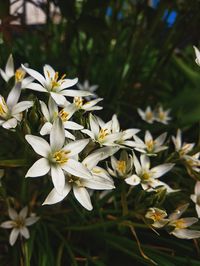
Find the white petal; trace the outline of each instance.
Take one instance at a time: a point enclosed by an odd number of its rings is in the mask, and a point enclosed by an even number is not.
[[[65,176],[63,171],[60,166],[55,164],[51,166],[51,175],[53,184],[57,192],[62,195],[63,194],[63,190],[65,185]]]
[[[200,53],[199,49],[195,46],[192,47],[194,48],[196,57],[195,61],[199,66],[200,64]]]
[[[63,147],[65,140],[65,136],[64,127],[61,119],[59,117],[54,121],[51,132],[50,133],[50,142],[51,150],[54,151],[58,151]]]
[[[123,135],[122,136],[123,140],[126,140],[131,138],[140,131],[139,129],[135,129],[131,128],[133,129],[128,129],[123,131]]]
[[[29,232],[27,228],[28,227],[22,227],[21,229],[20,227],[20,232],[22,236],[26,239],[28,239],[30,236]]]
[[[88,110],[93,107],[99,102],[103,100],[103,98],[99,98],[91,101],[86,102],[82,107],[83,109]],[[101,106],[100,108],[102,108]]]
[[[93,132],[89,130],[85,129],[84,129],[80,131],[87,135],[93,140],[95,139],[95,136]]]
[[[46,158],[42,158],[38,160],[33,164],[33,165],[28,171],[25,177],[39,177],[45,175],[49,172],[50,168],[50,166],[49,162]]]
[[[44,92],[48,92],[43,86],[38,83],[36,83],[32,82],[32,83],[27,84],[26,89],[30,89],[35,91]]]
[[[180,219],[178,218],[182,216],[181,215],[185,212],[189,205],[188,203],[183,205],[182,205],[176,209],[173,213],[169,215],[169,219],[173,221],[174,220]]]
[[[188,227],[192,225],[193,225],[193,224],[198,222],[198,218],[194,217],[187,217],[185,218],[181,218],[181,221],[183,221],[185,226]]]
[[[92,94],[91,92],[76,90],[70,90],[66,89],[68,90],[62,90],[60,93],[63,95],[70,97],[82,97],[92,95]]]
[[[64,79],[61,86],[60,85],[61,89],[62,90],[73,86],[78,82],[78,78],[73,78],[75,79]],[[66,91],[67,93],[67,90]]]
[[[81,205],[88,210],[89,210],[89,211],[93,209],[90,198],[88,191],[84,188],[83,187],[73,186],[73,191],[74,195]]]
[[[10,110],[14,105],[16,105],[20,97],[21,91],[21,87],[20,89],[18,85],[15,85],[12,89],[8,95],[6,102]]]
[[[82,179],[81,182],[83,186],[91,189],[98,190],[109,190],[115,188],[115,187],[112,182],[111,182],[107,179],[102,178],[98,176],[93,176],[93,178],[89,179]]]
[[[145,133],[145,143],[149,141],[153,140],[151,133],[147,130]]]
[[[64,170],[72,175],[74,175],[78,177],[85,178],[90,178],[88,179],[92,178],[91,174],[90,173],[86,167],[82,164],[81,163],[71,159],[68,159],[67,163],[66,163],[62,165],[61,166],[63,170],[64,168]]]
[[[71,121],[68,121],[63,123],[64,124],[64,128],[74,130],[80,130],[84,128],[83,126]]]
[[[9,241],[9,242],[12,247],[15,243],[19,234],[19,229],[13,228],[13,229],[10,234]]]
[[[49,135],[52,129],[52,125],[53,126],[50,122],[46,122],[42,127],[40,131],[40,133],[42,136],[45,135]]]
[[[17,125],[17,119],[16,118],[12,118],[8,120],[2,124],[2,127],[6,129],[8,129],[15,128]]]
[[[75,136],[70,133],[69,131],[65,130],[65,138],[69,138],[71,140],[75,140]]]
[[[115,132],[119,132],[120,131],[120,127],[119,122],[117,118],[117,116],[115,113],[112,118],[112,132],[114,133]]]
[[[35,152],[40,155],[45,157],[49,157],[48,156],[51,152],[50,146],[47,141],[40,137],[32,135],[26,135],[25,138],[27,141],[32,147]]]
[[[62,193],[62,195],[57,192],[55,188],[50,192],[45,200],[42,205],[48,205],[55,204],[61,201],[67,196],[71,189],[71,185],[70,185],[67,183],[66,183]]]
[[[23,112],[23,111],[28,109],[29,108],[33,106],[33,102],[31,101],[24,101],[17,103],[12,109],[12,115],[13,115]]]
[[[83,140],[79,140],[72,142],[68,143],[63,149],[63,150],[70,151],[69,155],[70,157],[80,153],[86,146],[88,144],[89,140],[87,139],[81,139]]]
[[[51,81],[51,78],[54,78],[55,72],[55,71],[50,65],[46,64],[43,68],[43,72],[46,80],[49,82]]]
[[[31,217],[29,217],[25,220],[25,224],[26,226],[30,226],[37,222],[40,218],[35,216]]]
[[[40,102],[41,110],[43,114],[43,115],[47,121],[50,121],[50,116],[47,106],[43,101],[38,101]]]
[[[58,93],[54,92],[50,92],[50,94],[53,99],[57,104],[57,105],[62,106],[64,106],[66,104],[66,100],[64,96]]]
[[[1,222],[0,227],[7,229],[13,228],[14,227],[13,222],[14,221],[6,221],[2,223]]]
[[[46,81],[44,77],[38,72],[30,68],[25,67],[22,63],[22,68],[31,76],[35,79],[37,80],[44,86],[46,85]]]
[[[192,239],[199,238],[200,236],[200,231],[191,230],[187,229],[176,229],[174,230],[170,233],[177,237],[183,239]]]
[[[9,79],[13,76],[14,76],[14,63],[12,54],[11,53],[8,59],[6,64],[5,71],[6,74]]]
[[[17,212],[12,208],[8,208],[8,212],[9,216],[12,220],[15,220],[18,216]]]
[[[27,206],[25,207],[20,211],[19,216],[23,218],[24,220],[26,218],[28,211],[28,207]]]
[[[125,182],[130,185],[135,186],[139,184],[140,184],[141,180],[140,179],[137,175],[133,175],[125,179]]]
[[[198,218],[200,218],[200,206],[196,204],[196,206],[195,206]]]
[[[142,169],[149,170],[150,166],[150,162],[149,157],[143,154],[143,155],[140,156],[141,165]]]
[[[91,130],[95,136],[97,136],[99,132],[99,125],[96,118],[91,114],[90,115],[89,119],[90,125]]]
[[[174,164],[168,163],[169,164],[165,164],[157,166],[151,169],[150,171],[153,175],[154,178],[158,178],[162,176],[167,172],[171,170],[173,168]]]
[[[134,153],[133,157],[133,161],[136,173],[139,175],[140,174],[142,169],[141,170],[141,166],[136,156],[135,155]]]
[[[163,144],[167,136],[167,133],[166,132],[162,134],[157,138],[155,140],[156,145],[160,145],[159,146]]]

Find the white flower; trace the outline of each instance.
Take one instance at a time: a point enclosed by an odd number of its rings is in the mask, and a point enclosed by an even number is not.
[[[195,144],[196,143],[182,143],[182,136],[180,128],[179,130],[178,128],[176,137],[172,136],[172,140],[174,144],[176,152],[178,152],[180,157],[183,157],[190,152],[193,148]]]
[[[112,130],[112,120],[106,123],[96,116],[93,116],[91,113],[89,117],[90,130],[86,129],[83,129],[82,132],[86,134],[95,142],[99,143],[101,147],[102,145],[107,146],[114,146],[118,145],[114,142],[116,141],[120,139],[121,139],[122,134],[121,132],[117,133],[113,133]]]
[[[54,123],[50,135],[50,145],[47,141],[40,137],[32,135],[26,135],[25,137],[28,142],[32,147],[36,153],[42,156],[42,158],[36,161],[31,168],[27,171],[26,177],[37,177],[45,175],[50,171],[51,176],[53,184],[57,192],[62,195],[65,187],[65,177],[64,173],[65,171],[69,174],[86,178],[90,178],[91,175],[84,165],[76,160],[77,155],[85,148],[89,141],[88,139],[84,139],[75,141],[64,145],[65,141],[65,137],[64,128],[62,122],[59,117]]]
[[[45,92],[50,94],[50,96],[54,99],[57,104],[62,106],[66,103],[66,99],[65,96],[73,97],[80,96],[87,96],[92,94],[89,92],[74,90],[72,90],[66,89],[73,86],[78,82],[78,78],[72,79],[66,79],[64,74],[59,80],[59,75],[51,66],[47,65],[45,65],[43,69],[44,75],[43,77],[39,72],[38,72],[30,68],[26,68],[23,64],[22,68],[31,76],[39,82],[38,84],[34,82],[28,85],[27,88],[30,89],[41,92]]]
[[[18,103],[19,95],[17,94],[13,94],[13,93],[12,89],[8,97],[6,102],[3,97],[0,94],[0,126],[1,126],[7,129],[11,129],[16,127],[18,121],[21,121],[22,117],[22,113],[23,111],[28,109],[29,108],[33,105],[33,102],[31,101],[23,101]]]
[[[16,85],[18,89],[21,88],[26,88],[27,85],[33,81],[33,78],[31,77],[27,77],[25,78],[26,73],[22,68],[18,68],[15,72],[14,65],[14,63],[12,54],[11,54],[8,59],[6,65],[5,70],[0,69],[0,73],[3,79],[7,82],[14,76],[15,76],[15,87]]]
[[[148,155],[155,155],[159,152],[164,150],[168,148],[167,146],[163,146],[163,144],[165,141],[167,134],[168,133],[164,133],[162,134],[154,140],[150,132],[146,130],[144,140],[143,142],[139,137],[135,136],[134,137],[135,142],[132,142],[132,147],[134,147],[134,149],[142,153],[146,153]]]
[[[63,125],[65,129],[65,137],[75,140],[75,136],[70,133],[67,129],[74,130],[80,130],[84,127],[74,122],[69,120],[72,116],[76,110],[75,109],[73,105],[74,104],[66,104],[59,112],[58,106],[50,96],[48,104],[48,108],[46,105],[43,101],[40,101],[41,109],[45,119],[45,122],[40,131],[40,135],[45,135],[50,134],[54,121],[56,120],[58,116],[60,117],[63,123]]]
[[[200,52],[198,48],[194,46],[193,46],[195,53],[196,57],[195,61],[200,67]]]
[[[104,108],[100,106],[95,105],[99,102],[103,100],[103,98],[97,98],[97,99],[85,102],[84,101],[82,97],[74,97],[73,104],[76,110],[84,110],[85,112],[88,111],[100,110]]]
[[[134,137],[140,130],[138,129],[132,128],[125,130],[120,130],[120,125],[116,114],[114,114],[112,118],[112,133],[121,133],[120,138],[118,138],[115,142],[120,145],[123,145],[132,147],[132,141],[129,140]]]
[[[134,165],[136,174],[132,175],[132,176],[125,179],[126,183],[133,186],[137,185],[141,183],[142,188],[145,190],[153,189],[159,186],[165,186],[165,183],[158,180],[158,178],[162,176],[166,173],[171,170],[174,165],[175,164],[168,163],[157,166],[150,169],[150,162],[149,157],[145,156],[147,155],[142,154],[140,157],[140,163],[138,160],[136,156],[134,154],[133,161]]]
[[[154,208],[149,208],[145,216],[148,219],[150,219],[154,222],[151,225],[156,228],[161,228],[165,226],[168,222],[169,220],[164,218],[168,217],[167,216],[167,215],[166,211],[162,210],[158,208],[152,207]]]
[[[98,88],[100,86],[96,85],[90,85],[88,80],[85,80],[83,84],[79,83],[77,85],[78,89],[84,91],[88,91],[92,93],[92,96],[89,96],[85,97],[87,101],[90,101],[92,97],[93,98],[97,98],[98,96],[94,93]]]
[[[10,234],[9,242],[12,247],[15,243],[19,235],[23,236],[27,240],[30,236],[27,226],[30,226],[37,222],[39,219],[39,217],[35,216],[33,216],[27,217],[28,212],[28,208],[26,207],[24,207],[19,213],[19,215],[14,209],[10,208],[8,209],[8,213],[11,220],[1,223],[0,227],[1,226],[2,228],[11,229],[12,227],[12,230]]]
[[[139,108],[137,109],[138,113],[142,119],[148,123],[152,124],[155,120],[155,115],[153,111],[152,111],[150,106],[147,106],[146,110],[144,111]]]
[[[200,152],[197,153],[192,155],[191,156],[186,154],[185,156],[184,154],[184,159],[186,163],[186,166],[194,171],[199,173],[200,171],[200,159],[199,161]]]
[[[197,181],[194,189],[194,194],[193,194],[190,196],[191,200],[195,203],[196,213],[197,211],[197,215],[200,219],[200,181]]]
[[[57,192],[55,188],[51,191],[45,200],[43,205],[49,204],[48,205],[57,203],[63,200],[68,194],[72,189],[74,195],[77,200],[82,206],[88,210],[92,210],[92,206],[90,196],[87,189],[98,190],[109,190],[114,188],[113,182],[111,178],[106,171],[102,168],[97,166],[98,162],[106,158],[116,150],[107,147],[98,150],[85,158],[82,163],[88,170],[91,174],[91,177],[83,176],[67,174],[65,176],[66,180],[64,189],[62,195]]]
[[[168,109],[164,111],[162,106],[160,106],[156,112],[155,115],[155,119],[156,121],[167,125],[170,120],[173,119],[169,116],[170,110],[171,109]]]
[[[187,229],[188,227],[197,222],[198,222],[198,219],[194,217],[192,217],[180,218],[183,213],[188,207],[189,204],[185,204],[176,209],[169,217],[169,226],[174,227],[174,228],[170,233],[179,238],[184,239],[192,239],[199,238],[200,236],[200,231],[193,230]]]
[[[131,173],[132,175],[133,163],[133,156],[132,156],[127,153],[128,152],[124,150],[120,153],[120,157],[118,161],[114,156],[111,156],[111,163],[112,169],[108,168],[108,172],[113,176],[116,177],[120,177],[125,178],[130,177]]]

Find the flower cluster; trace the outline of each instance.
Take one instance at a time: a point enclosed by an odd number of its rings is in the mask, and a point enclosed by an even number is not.
[[[28,120],[28,114],[37,109],[38,120],[37,131],[29,126],[28,134],[22,135],[27,145],[28,153],[35,157],[35,161],[24,174],[25,177],[39,177],[43,176],[48,184],[47,189],[51,186],[50,190],[44,195],[43,202],[39,201],[40,205],[51,205],[63,201],[71,192],[81,206],[90,212],[93,208],[92,200],[94,190],[99,190],[108,193],[121,184],[127,191],[121,191],[124,205],[128,205],[128,199],[135,196],[133,191],[140,191],[146,198],[151,197],[152,206],[143,206],[145,210],[141,217],[151,221],[151,226],[157,228],[169,228],[169,233],[179,238],[190,239],[200,237],[200,232],[186,228],[199,220],[193,217],[185,218],[179,218],[187,208],[188,204],[182,205],[170,215],[163,209],[158,208],[154,202],[153,197],[157,196],[161,190],[164,195],[179,192],[181,188],[172,186],[176,167],[182,167],[182,162],[185,166],[189,177],[194,172],[200,173],[199,152],[193,153],[195,143],[182,143],[182,134],[179,128],[177,135],[170,137],[166,132],[154,137],[148,129],[143,137],[138,135],[143,133],[137,128],[133,127],[125,130],[121,129],[117,114],[113,115],[110,120],[105,122],[92,111],[100,111],[103,107],[96,105],[104,99],[98,97],[94,92],[99,86],[95,85],[90,87],[87,80],[83,85],[77,84],[78,78],[68,79],[65,74],[60,76],[50,65],[43,66],[43,75],[35,70],[24,65],[15,71],[12,55],[10,56],[4,70],[0,71],[1,77],[8,83],[14,76],[14,84],[6,99],[0,95],[0,125],[6,130],[20,133],[22,121]],[[10,244],[12,245],[16,242],[18,235],[29,238],[29,232],[27,227],[37,222],[39,218],[33,215],[27,218],[28,207],[23,208],[18,214],[14,209],[9,207],[8,211],[11,221],[1,223],[2,228],[12,228],[10,236]],[[137,110],[142,119],[149,123],[156,121],[167,125],[171,118],[169,114],[170,110],[163,110],[162,106],[153,111],[148,105],[145,111]],[[200,218],[200,186],[198,181],[195,187],[195,193],[190,196],[195,205],[198,216]],[[32,90],[34,93],[31,99],[20,101],[24,91]],[[0,170],[1,177],[5,170]],[[78,88],[72,89],[76,84]],[[105,194],[100,193],[101,197]]]

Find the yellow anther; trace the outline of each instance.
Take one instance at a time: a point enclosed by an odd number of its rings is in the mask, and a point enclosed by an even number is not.
[[[68,153],[69,155],[70,151],[65,151],[61,150],[56,152],[53,154],[53,161],[57,163],[62,164],[68,161]]]
[[[151,140],[149,140],[145,142],[146,146],[148,152],[152,152],[154,148],[155,141]]]
[[[0,117],[2,118],[6,118],[8,115],[9,110],[8,109],[7,105],[3,97],[1,95],[0,97]]]
[[[103,140],[108,134],[108,129],[101,129],[99,133],[98,138],[99,140]]]
[[[51,78],[51,88],[53,89],[59,87],[64,81],[64,77],[65,79],[66,74],[62,75],[60,79],[58,79],[59,77],[59,73],[57,72],[55,72],[54,77]],[[47,74],[50,78],[48,70],[47,73]]]
[[[151,174],[148,172],[143,172],[142,176],[140,177],[145,181],[146,181],[151,178]]]
[[[75,104],[77,108],[81,108],[83,104],[83,100],[82,97],[74,97],[74,104]]]
[[[15,75],[15,81],[17,82],[21,82],[24,78],[26,73],[23,69],[20,68],[16,70]]]
[[[117,163],[117,167],[116,165],[117,170],[123,174],[125,174],[126,170],[126,162],[123,160],[119,160]]]
[[[184,220],[182,219],[180,219],[171,223],[178,229],[182,229],[187,228],[187,226]]]
[[[59,113],[59,115],[63,122],[64,122],[68,121],[69,113],[67,113],[66,110],[65,112],[63,108]]]

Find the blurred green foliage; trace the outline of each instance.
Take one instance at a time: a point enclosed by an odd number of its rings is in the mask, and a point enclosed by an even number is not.
[[[0,5],[1,29],[0,54],[1,66],[4,65],[10,52],[12,52],[16,62],[27,62],[31,67],[41,69],[42,64],[49,63],[62,72],[67,72],[70,77],[78,76],[81,82],[87,79],[93,84],[99,84],[98,95],[104,98],[104,120],[110,119],[113,112],[117,113],[124,127],[132,127],[137,123],[137,127],[144,129],[148,128],[145,124],[141,122],[136,111],[138,107],[145,109],[148,104],[154,107],[162,103],[165,108],[172,108],[173,121],[170,126],[172,131],[178,127],[185,127],[193,138],[197,136],[200,113],[200,76],[198,67],[195,63],[192,45],[198,46],[200,18],[200,1],[194,0],[189,1],[183,0],[170,1],[166,0],[161,0],[156,9],[150,6],[149,1],[125,0],[53,0],[40,6],[47,15],[47,23],[43,25],[36,25],[32,26],[22,25],[17,27],[10,24],[11,19],[8,14],[8,1],[1,1]],[[89,214],[69,199],[64,212],[62,206],[51,207],[52,216],[43,217],[39,227],[35,227],[32,237],[25,247],[28,251],[26,265],[50,266],[71,265],[96,265],[101,266],[120,265],[151,265],[150,261],[141,256],[137,243],[129,228],[123,221],[132,219],[131,212],[128,217],[123,217],[119,206],[104,211],[102,207],[104,199],[98,200],[93,212]],[[181,241],[168,236],[158,236],[150,232],[145,225],[141,229],[141,224],[134,224],[141,242],[144,253],[161,266],[199,265],[199,248],[196,242]],[[7,248],[4,243],[0,249],[0,265],[18,265],[17,255],[20,250]],[[54,2],[61,10],[61,18],[59,24],[54,24],[47,13],[50,2]],[[165,10],[178,12],[176,20],[171,28],[163,18]],[[28,191],[28,181],[21,189],[21,197],[22,203]],[[165,126],[147,126],[152,132],[164,130]],[[73,212],[73,220],[69,219],[68,212]],[[142,210],[142,206],[135,206],[134,208]],[[50,207],[42,207],[48,211]],[[0,242],[4,236],[0,235]],[[112,9],[112,14],[107,11]],[[19,170],[19,175],[24,176]],[[112,192],[107,198],[112,196]]]

